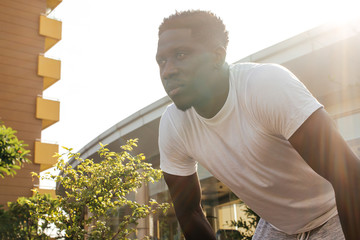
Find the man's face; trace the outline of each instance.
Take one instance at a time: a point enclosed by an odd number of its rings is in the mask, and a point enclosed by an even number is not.
[[[156,58],[160,71],[160,75],[164,88],[168,95],[179,109],[184,111],[192,106],[200,104],[207,99],[209,94],[207,81],[214,71],[214,55],[209,49],[209,47],[193,37],[190,29],[171,29],[162,33],[159,38]]]

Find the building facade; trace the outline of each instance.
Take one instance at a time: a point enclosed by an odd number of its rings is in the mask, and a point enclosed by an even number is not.
[[[23,168],[13,177],[6,177],[0,180],[0,204],[6,206],[8,202],[16,201],[19,196],[31,197],[33,193],[31,189],[38,188],[38,180],[32,178],[31,172],[38,173],[51,167],[57,161],[52,157],[58,150],[58,145],[47,143],[41,141],[41,131],[59,121],[60,102],[42,98],[43,91],[60,79],[60,73],[61,61],[43,56],[46,52],[61,39],[62,21],[47,18],[48,14],[61,3],[61,0],[38,0],[34,1],[24,0],[0,0],[0,123],[17,131],[17,137],[25,143],[30,151],[31,164],[24,164]],[[54,191],[41,190],[39,192],[54,193]]]
[[[341,133],[355,153],[360,157],[360,70],[359,66],[360,62],[360,18],[358,20],[341,25],[333,25],[329,24],[318,27],[298,35],[240,60],[237,62],[258,62],[263,63],[268,62],[281,64],[291,70],[307,87],[318,100],[322,103],[337,125]],[[99,148],[99,143],[108,144],[109,149],[116,151],[129,139],[139,138],[139,146],[134,153],[143,153],[155,168],[159,167],[158,134],[159,121],[162,114],[171,101],[167,96],[141,110],[110,128],[89,143],[80,150],[83,158],[99,159],[96,152]],[[199,166],[198,172],[201,183],[203,196],[202,205],[207,218],[215,231],[222,229],[230,229],[229,221],[238,219],[242,212],[242,202],[225,185],[217,180],[203,167]],[[152,216],[138,224],[138,238],[148,234],[154,239],[182,239],[181,232],[175,216],[174,210],[170,209],[167,215]],[[141,189],[135,197],[139,201],[145,201],[152,197],[160,202],[171,201],[165,182],[161,181]],[[71,165],[76,166],[76,162],[70,161]]]

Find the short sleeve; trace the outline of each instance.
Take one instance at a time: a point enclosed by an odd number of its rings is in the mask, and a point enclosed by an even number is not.
[[[160,121],[159,132],[159,141],[160,163],[160,168],[165,172],[173,175],[184,176],[188,176],[194,174],[197,170],[197,162],[186,153],[186,148],[185,144],[179,135],[176,127],[180,126],[179,125],[179,117],[175,117],[171,112],[171,106],[175,107],[174,105],[170,105],[162,116]]]
[[[276,64],[262,64],[255,68],[249,77],[246,89],[246,103],[249,110],[254,117],[269,134],[280,135],[287,139],[300,127],[311,114],[322,106],[312,95],[302,82],[299,81],[295,75],[285,68]]]

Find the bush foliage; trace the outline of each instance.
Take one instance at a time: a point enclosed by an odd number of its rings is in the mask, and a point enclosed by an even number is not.
[[[11,128],[4,125],[0,125],[0,175],[3,179],[7,175],[13,176],[16,174],[16,170],[19,170],[22,164],[29,161],[28,156],[30,151],[25,149],[27,145],[18,139],[16,135],[16,131]]]
[[[3,219],[19,216],[15,209],[15,205],[24,207],[25,220],[21,220],[24,224],[19,227],[11,227],[8,232],[16,231],[26,233],[28,237],[19,239],[47,239],[44,233],[50,230],[52,226],[56,226],[57,236],[63,239],[128,239],[136,230],[135,226],[139,220],[159,211],[166,211],[170,205],[166,203],[161,204],[151,199],[145,204],[141,204],[131,199],[130,194],[134,195],[139,188],[148,183],[152,183],[159,180],[162,176],[161,170],[153,169],[150,163],[145,161],[145,157],[141,154],[134,156],[130,153],[137,144],[137,140],[129,140],[125,145],[121,146],[122,151],[118,153],[110,151],[102,143],[98,153],[102,160],[98,164],[89,159],[82,159],[78,153],[72,153],[72,149],[65,148],[68,152],[64,154],[57,154],[58,160],[56,167],[62,173],[58,175],[48,172],[41,178],[54,180],[57,184],[61,184],[65,194],[54,199],[47,197],[42,197],[36,192],[34,198],[22,199],[15,203],[9,205],[9,211],[2,211]],[[111,225],[112,218],[121,209],[123,213],[115,227]],[[65,162],[65,157],[76,159],[80,163],[75,168]],[[38,174],[33,173],[33,175],[40,178]],[[1,238],[5,240],[14,238]],[[30,225],[36,227],[30,229]],[[21,205],[24,201],[26,204]]]
[[[56,200],[51,199],[49,195],[39,195],[39,194],[29,198],[24,197],[20,197],[16,202],[8,203],[8,210],[0,209],[0,239],[4,240],[29,239],[50,239],[45,231],[51,228],[51,224],[45,216],[50,217],[55,209],[56,211],[57,204]]]

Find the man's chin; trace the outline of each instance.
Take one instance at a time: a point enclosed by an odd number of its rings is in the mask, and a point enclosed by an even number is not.
[[[191,108],[191,104],[185,104],[174,102],[175,105],[179,110],[184,111],[184,112],[190,108]]]

